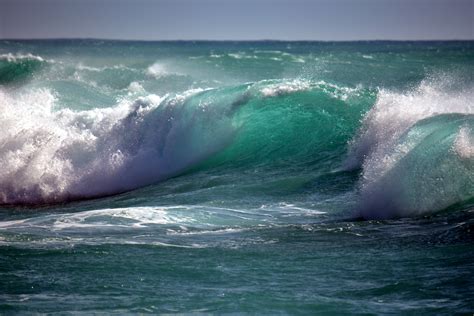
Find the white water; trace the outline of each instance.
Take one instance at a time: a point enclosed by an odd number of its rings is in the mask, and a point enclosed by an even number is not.
[[[200,91],[192,90],[182,95],[166,98],[153,95],[131,102],[122,100],[115,107],[76,112],[69,109],[55,110],[56,99],[53,93],[46,89],[37,89],[24,93],[16,93],[0,90],[0,123],[3,131],[0,136],[0,203],[36,203],[53,202],[118,193],[152,183],[172,175],[201,160],[222,147],[231,136],[230,124],[217,112],[206,112],[204,107],[186,107],[186,99]],[[209,123],[215,121],[211,128]]]

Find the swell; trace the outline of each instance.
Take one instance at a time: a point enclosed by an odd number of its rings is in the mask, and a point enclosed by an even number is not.
[[[2,106],[0,120],[6,131],[0,137],[0,161],[3,167],[0,173],[0,202],[4,204],[27,204],[50,203],[109,195],[127,191],[171,177],[213,156],[210,163],[266,163],[277,158],[294,160],[312,159],[319,154],[325,155],[333,150],[332,146],[344,146],[357,124],[358,117],[352,112],[362,113],[361,108],[369,108],[372,96],[370,92],[338,87],[324,83],[293,80],[281,80],[252,83],[224,88],[204,90],[191,90],[179,95],[165,96],[148,95],[132,102],[125,100],[113,107],[83,111],[73,111],[69,109],[57,109],[57,98],[48,89],[37,89],[22,94],[0,91],[0,99]],[[345,121],[352,121],[352,127],[345,126]]]

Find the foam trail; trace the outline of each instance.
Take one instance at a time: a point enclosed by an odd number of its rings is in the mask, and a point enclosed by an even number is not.
[[[408,93],[398,93],[381,90],[375,105],[365,118],[359,134],[352,142],[345,165],[346,169],[362,168],[362,178],[360,182],[360,200],[358,210],[361,216],[370,219],[379,219],[418,215],[443,209],[455,203],[464,201],[474,196],[474,174],[472,150],[472,129],[474,125],[473,90],[469,88],[455,90],[449,89],[446,85],[423,82],[415,91]]]

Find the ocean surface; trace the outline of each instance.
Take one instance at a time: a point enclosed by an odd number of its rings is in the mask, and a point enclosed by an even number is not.
[[[158,313],[343,314],[473,314],[474,307],[474,42],[272,42],[143,42],[88,40],[1,41],[0,53],[0,313]]]

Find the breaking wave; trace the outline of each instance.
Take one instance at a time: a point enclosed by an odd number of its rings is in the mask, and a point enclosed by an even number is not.
[[[50,203],[115,194],[150,184],[178,174],[184,170],[227,148],[217,159],[221,162],[231,160],[266,159],[276,156],[311,156],[324,148],[317,143],[324,143],[328,132],[343,145],[352,133],[344,128],[333,130],[334,124],[340,124],[351,115],[347,99],[358,98],[356,91],[340,89],[325,83],[309,83],[281,81],[265,81],[218,89],[190,90],[180,95],[166,96],[149,95],[132,101],[123,100],[113,107],[79,111],[57,107],[55,94],[47,89],[38,89],[23,93],[0,91],[1,116],[0,123],[6,131],[0,135],[0,201],[4,204],[27,204]],[[290,146],[285,146],[299,134],[301,139]],[[313,126],[319,122],[321,126]]]
[[[214,89],[193,89],[180,94],[160,96],[148,93],[139,83],[130,84],[128,89],[147,96],[121,100],[113,107],[76,111],[61,106],[53,89],[31,89],[26,92],[0,90],[0,122],[5,132],[0,135],[0,204],[32,204],[51,203],[116,194],[158,182],[181,173],[193,167],[212,169],[224,165],[226,169],[259,167],[272,168],[311,168],[313,174],[328,175],[338,170],[362,170],[357,187],[358,193],[357,214],[366,219],[382,219],[426,214],[472,199],[474,192],[474,132],[473,87],[457,87],[441,82],[425,81],[409,93],[340,86],[322,81],[299,80],[268,80]]]
[[[25,79],[38,70],[48,62],[41,57],[31,54],[15,54],[9,53],[7,54],[0,54],[0,84],[9,84],[16,81]]]
[[[358,135],[352,142],[345,165],[346,169],[362,168],[362,177],[360,181],[360,197],[358,212],[362,217],[370,219],[381,219],[419,215],[444,209],[454,204],[469,200],[474,196],[474,137],[473,133],[474,123],[474,95],[472,87],[454,89],[445,82],[434,83],[425,81],[416,89],[408,93],[400,93],[380,90],[376,104],[365,117]]]

